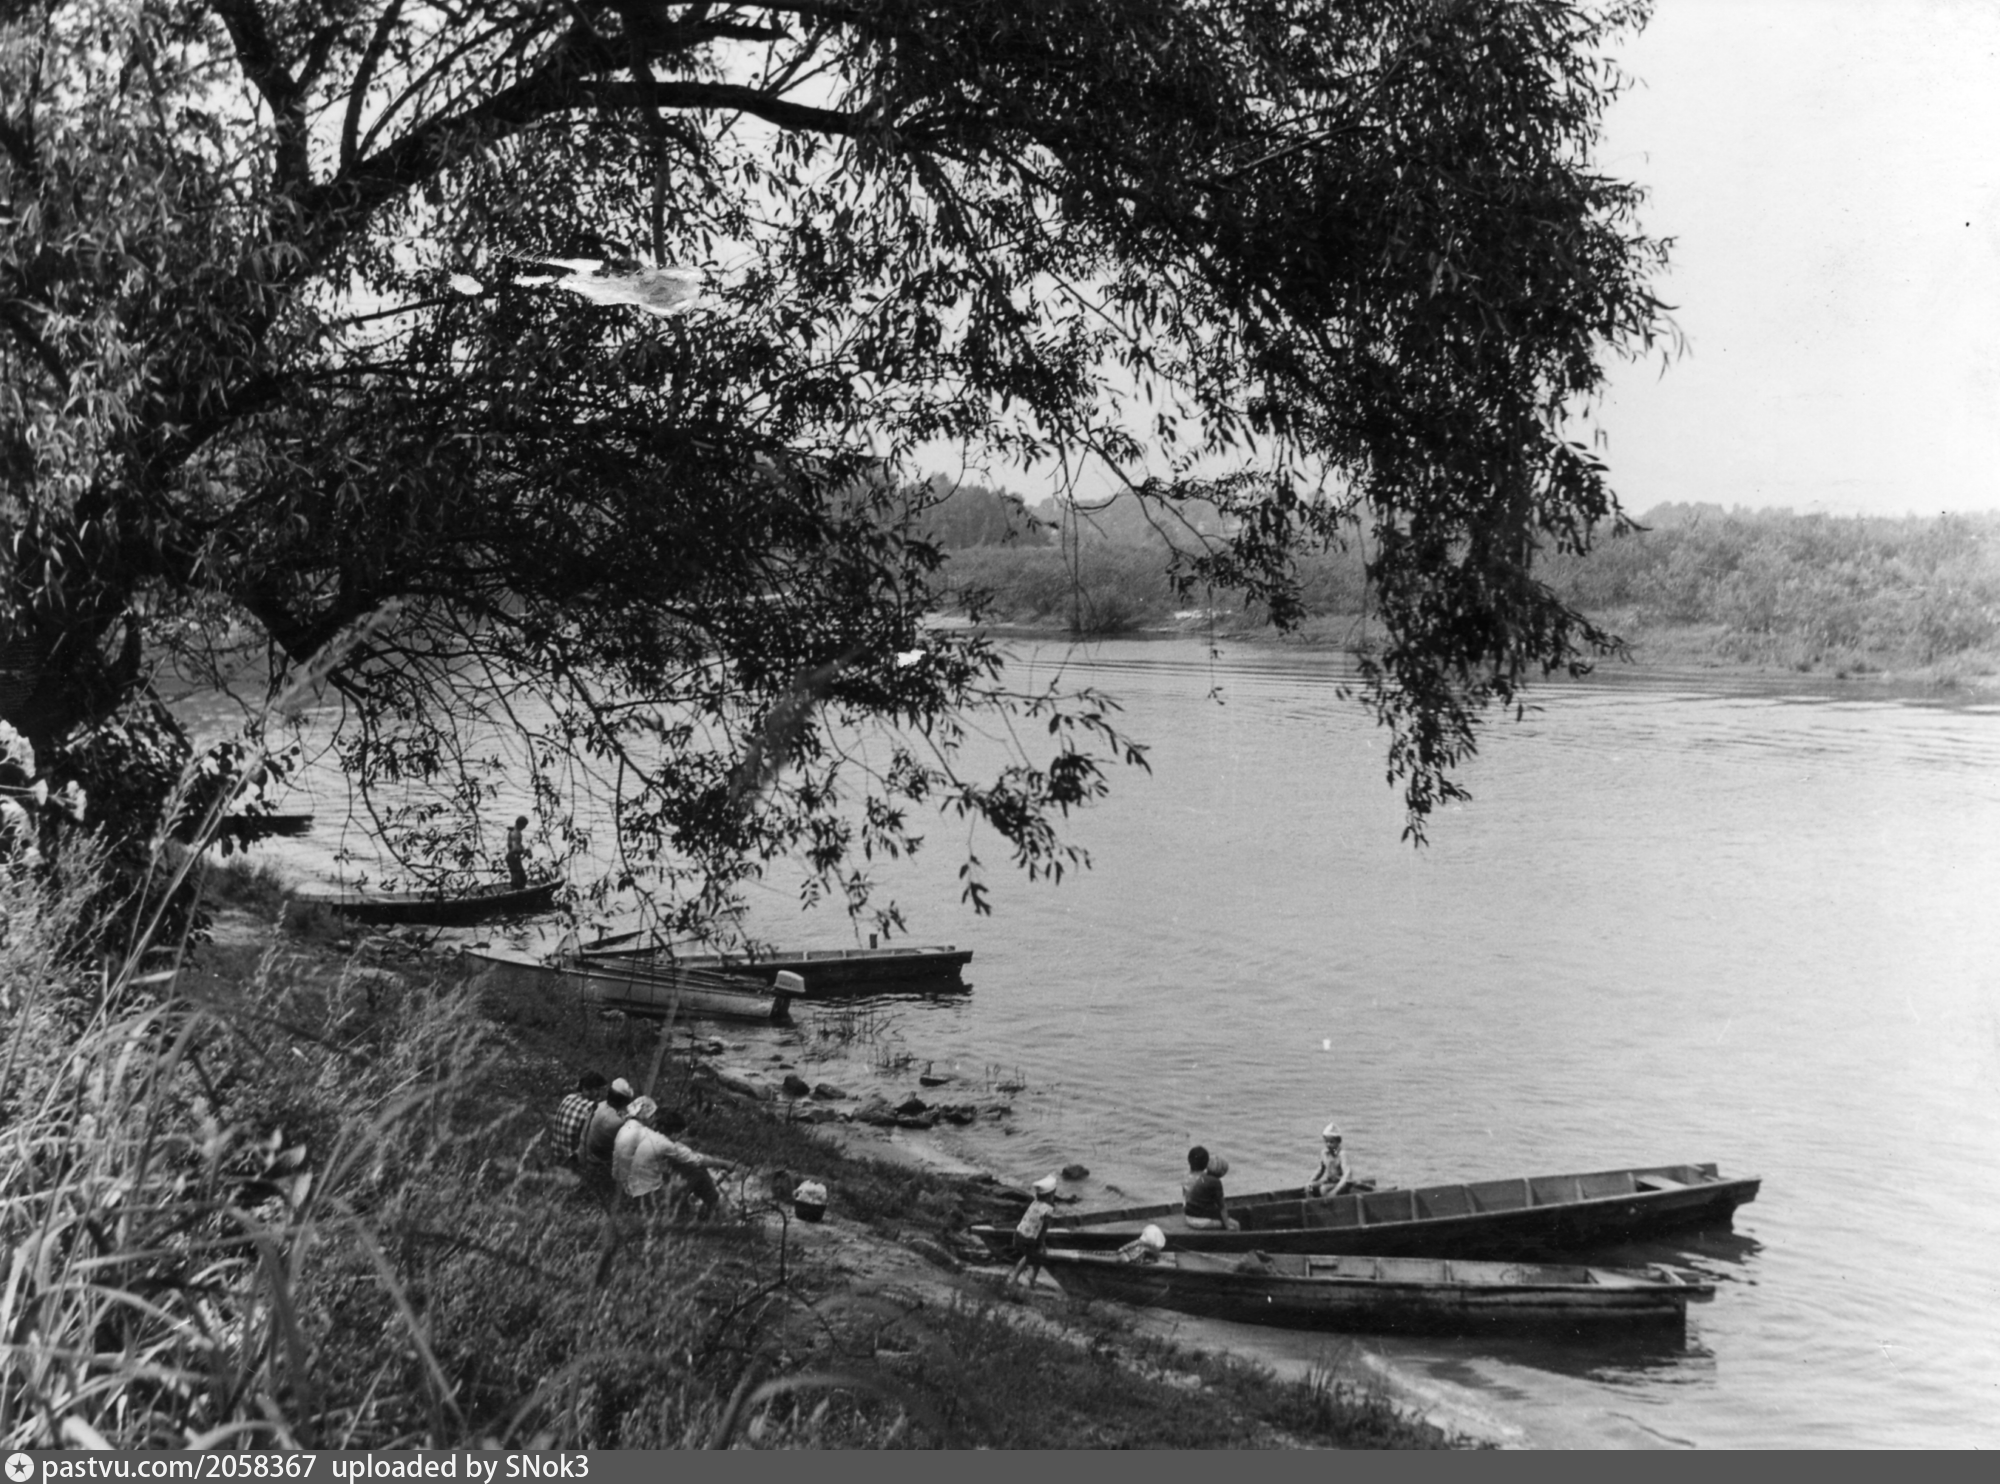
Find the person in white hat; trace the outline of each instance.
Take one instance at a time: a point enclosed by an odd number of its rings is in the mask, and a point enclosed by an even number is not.
[[[1003,1285],[1003,1292],[1009,1289],[1026,1268],[1031,1270],[1024,1286],[1032,1288],[1038,1281],[1042,1268],[1042,1258],[1046,1248],[1047,1221],[1054,1209],[1053,1197],[1058,1184],[1058,1176],[1051,1174],[1036,1181],[1032,1187],[1032,1198],[1016,1229],[1013,1243],[1018,1260]]]
[[[1344,1135],[1337,1123],[1330,1122],[1322,1132],[1323,1151],[1318,1169],[1306,1184],[1307,1195],[1315,1197],[1328,1197],[1346,1193],[1354,1182],[1344,1149]]]
[[[1167,1245],[1165,1234],[1158,1225],[1147,1224],[1136,1239],[1120,1247],[1115,1254],[1122,1263],[1156,1263]]]
[[[627,1196],[637,1199],[654,1195],[665,1187],[671,1175],[701,1203],[703,1219],[715,1215],[721,1196],[708,1167],[727,1167],[661,1133],[653,1126],[659,1110],[654,1099],[642,1095],[630,1102],[625,1119],[616,1131],[612,1164],[614,1180]]]

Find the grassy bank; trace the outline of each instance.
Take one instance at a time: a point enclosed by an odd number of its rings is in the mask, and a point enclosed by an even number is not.
[[[1055,1298],[1002,1302],[993,1272],[962,1272],[949,1248],[967,1222],[1011,1208],[993,1185],[856,1158],[718,1087],[693,1042],[662,1049],[650,1026],[491,991],[446,959],[395,939],[351,940],[338,923],[307,919],[295,935],[276,927],[275,884],[233,869],[214,882],[248,928],[128,978],[66,955],[65,897],[13,880],[1,956],[0,1231],[12,1256],[0,1304],[9,1353],[0,1428],[6,1446],[626,1447],[1447,1445],[1448,1440],[1333,1376],[1289,1384],[1236,1360],[1185,1353],[1138,1339],[1112,1310]],[[545,1117],[583,1065],[647,1081],[688,1123],[682,1139],[736,1162],[722,1219],[700,1224],[598,1203],[546,1149]],[[808,1230],[770,1197],[808,1170],[834,1189],[829,1222]]]

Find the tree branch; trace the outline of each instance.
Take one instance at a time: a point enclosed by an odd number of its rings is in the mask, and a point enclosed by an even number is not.
[[[604,109],[641,109],[656,101],[659,107],[681,110],[704,109],[727,109],[756,116],[786,128],[850,136],[860,132],[866,122],[860,115],[795,103],[751,87],[736,84],[686,81],[656,84],[650,95],[629,83],[594,83],[586,86],[582,93],[591,106]]]
[[[400,14],[402,0],[391,0],[379,20],[359,62],[351,85],[341,136],[340,170],[350,169],[356,155],[360,114],[376,69],[389,43],[394,25]]]
[[[282,194],[297,194],[307,186],[310,178],[306,121],[300,84],[282,65],[262,14],[253,0],[210,0],[217,14],[222,18],[236,48],[244,74],[272,109],[277,140],[274,182]]]

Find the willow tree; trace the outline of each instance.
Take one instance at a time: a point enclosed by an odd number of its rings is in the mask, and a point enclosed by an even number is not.
[[[619,845],[632,877],[665,881],[690,926],[778,857],[802,857],[809,888],[867,901],[867,857],[913,847],[934,807],[990,823],[1035,874],[1070,861],[1058,816],[1103,792],[1112,757],[1139,758],[1098,695],[1021,691],[978,636],[924,631],[940,554],[920,538],[911,476],[944,445],[1017,467],[1165,468],[1132,484],[1163,520],[1192,497],[1221,504],[1233,534],[1174,556],[1179,579],[1249,588],[1282,624],[1298,617],[1292,561],[1310,548],[1362,540],[1383,638],[1364,675],[1418,834],[1492,703],[1612,645],[1535,577],[1538,553],[1579,550],[1621,520],[1602,465],[1574,436],[1614,354],[1641,354],[1664,328],[1635,190],[1592,167],[1603,108],[1623,84],[1608,49],[1646,6],[1541,0],[866,0],[757,4],[516,0],[25,0],[0,26],[0,712],[61,768],[145,697],[156,658],[225,630],[268,646],[274,687],[311,663],[344,706],[342,760],[365,789],[431,783],[450,807],[423,838],[448,846],[483,798],[467,739],[497,723],[523,728],[552,810],[576,759],[616,781]],[[1005,764],[973,772],[960,745],[982,716],[1028,717]],[[620,273],[673,290],[649,308],[606,288]]]

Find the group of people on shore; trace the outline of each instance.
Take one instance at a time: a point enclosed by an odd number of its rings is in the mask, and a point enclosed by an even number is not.
[[[720,1193],[711,1170],[729,1168],[728,1163],[705,1156],[669,1136],[681,1126],[649,1096],[636,1095],[625,1077],[609,1080],[594,1070],[580,1075],[576,1089],[561,1100],[551,1121],[554,1148],[583,1178],[585,1185],[607,1201],[619,1193],[635,1201],[677,1202],[683,1195],[699,1203],[702,1219],[712,1216],[720,1205]]]

